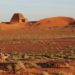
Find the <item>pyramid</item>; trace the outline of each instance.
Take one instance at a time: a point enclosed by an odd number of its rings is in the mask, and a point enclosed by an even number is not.
[[[10,23],[25,23],[26,21],[26,20],[22,14],[20,13],[15,13],[11,19]]]

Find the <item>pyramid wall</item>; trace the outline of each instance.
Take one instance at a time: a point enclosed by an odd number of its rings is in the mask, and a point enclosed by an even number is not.
[[[14,23],[22,23],[26,22],[26,20],[22,14],[20,13],[15,13],[11,19],[11,21],[9,22]]]

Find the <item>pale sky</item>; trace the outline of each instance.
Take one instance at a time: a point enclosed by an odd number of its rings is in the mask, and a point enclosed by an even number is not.
[[[75,18],[75,0],[0,0],[0,21],[9,21],[14,13],[23,13],[25,17],[29,20],[38,20],[44,18],[52,17],[57,16],[64,16],[71,17]]]

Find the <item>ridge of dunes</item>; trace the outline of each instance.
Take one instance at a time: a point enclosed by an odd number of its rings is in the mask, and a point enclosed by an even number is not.
[[[55,17],[42,19],[37,22],[36,24],[45,28],[46,27],[51,27],[49,26],[54,27],[60,27],[69,26],[69,24],[74,23],[75,23],[75,20],[73,18],[60,16],[59,17]]]
[[[61,49],[61,51],[65,51],[68,49],[66,49],[68,46],[75,47],[75,27],[67,27],[67,28],[64,26],[71,26],[72,24],[75,25],[75,20],[73,18],[65,17],[56,17],[44,19],[34,22],[26,21],[26,18],[25,20],[23,16],[23,19],[21,15],[17,14],[18,17],[15,17],[16,21],[15,23],[15,20],[11,19],[11,21],[7,23],[8,22],[0,23],[0,47],[2,50],[9,51],[13,50],[29,52],[38,53],[43,53],[44,50],[44,53],[51,53],[51,52],[53,53],[60,52]],[[21,18],[19,17],[21,16]],[[55,42],[54,40],[55,38]],[[50,28],[51,27],[53,28]],[[62,39],[63,38],[65,39]]]
[[[75,19],[73,18],[62,16],[55,17],[47,18],[42,19],[38,21],[27,21],[26,17],[25,19],[24,16],[20,13],[15,13],[12,17],[10,21],[11,22],[8,22],[0,23],[0,29],[3,30],[16,29],[23,29],[33,31],[37,30],[36,31],[38,31],[40,29],[48,30],[50,27],[60,27],[73,26],[71,25],[75,26]]]

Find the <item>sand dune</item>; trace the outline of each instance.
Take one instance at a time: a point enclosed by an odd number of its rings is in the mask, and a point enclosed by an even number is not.
[[[38,25],[42,28],[45,28],[48,27],[46,28],[51,27],[61,27],[68,26],[70,23],[75,22],[75,20],[73,18],[67,17],[51,17],[53,18],[48,18],[40,20],[35,24]]]

